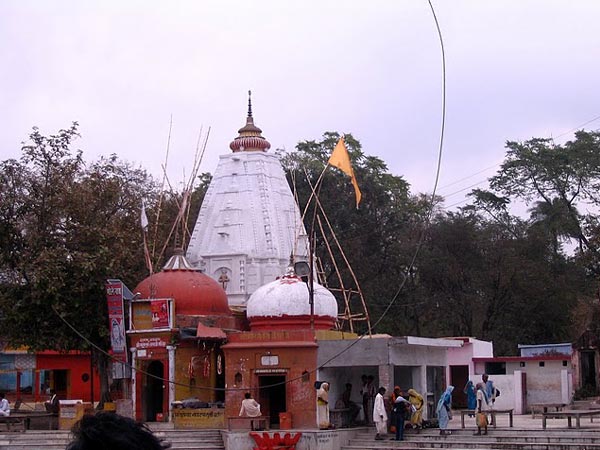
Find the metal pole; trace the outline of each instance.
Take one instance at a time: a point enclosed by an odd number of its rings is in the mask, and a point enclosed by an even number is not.
[[[310,330],[314,331],[314,272],[314,257],[313,253],[314,241],[314,226],[311,230],[311,235],[309,239],[309,265],[310,269],[309,278],[309,294],[310,316]]]

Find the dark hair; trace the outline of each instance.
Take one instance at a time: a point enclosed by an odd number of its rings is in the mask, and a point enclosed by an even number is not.
[[[74,440],[67,445],[66,450],[161,450],[169,448],[170,444],[161,441],[143,424],[117,414],[108,412],[101,412],[95,415],[86,415],[74,425],[71,431]]]
[[[4,392],[0,392],[0,398],[5,398],[5,393]]]
[[[251,396],[250,392],[246,392],[248,393],[244,393],[246,394],[244,395],[246,399],[250,399],[251,397]]]

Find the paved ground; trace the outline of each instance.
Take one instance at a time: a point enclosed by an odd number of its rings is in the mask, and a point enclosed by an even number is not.
[[[532,418],[531,414],[525,415],[513,415],[513,427],[516,429],[521,429],[542,430],[542,419],[541,415]],[[581,418],[581,429],[600,430],[600,416],[597,416],[592,423],[589,417]],[[547,429],[568,429],[568,423],[566,418],[562,419],[547,419]],[[507,415],[497,415],[497,423],[498,429],[507,428],[509,424],[509,419]],[[461,424],[460,413],[455,413],[454,417],[450,424],[450,428],[455,429],[461,428]],[[465,417],[465,428],[476,429],[475,420],[474,418]],[[574,428],[575,420],[573,417],[572,422]]]

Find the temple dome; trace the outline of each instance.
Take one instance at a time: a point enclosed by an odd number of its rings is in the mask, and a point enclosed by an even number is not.
[[[247,316],[253,330],[262,329],[288,329],[307,328],[310,324],[310,314],[309,293],[307,284],[292,271],[274,281],[260,287],[251,295],[247,303]],[[333,294],[320,284],[314,282],[314,319],[315,329],[330,329],[334,327],[337,316],[337,302]]]
[[[210,277],[192,267],[186,259],[181,250],[177,251],[163,267],[162,271],[151,275],[138,284],[134,291],[140,293],[142,298],[175,298],[175,315],[201,316],[210,315],[230,315],[231,311],[229,308],[226,293],[218,283]]]

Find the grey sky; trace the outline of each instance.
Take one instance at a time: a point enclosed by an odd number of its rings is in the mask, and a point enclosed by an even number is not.
[[[173,183],[182,181],[184,168],[191,166],[199,128],[213,127],[201,171],[212,171],[245,120],[247,91],[252,88],[255,121],[274,148],[292,149],[299,140],[316,139],[326,130],[350,132],[363,143],[365,153],[382,157],[393,173],[404,176],[415,192],[433,189],[441,108],[441,55],[434,22],[426,0],[312,1],[50,1],[0,0],[0,105],[0,158],[14,157],[34,124],[47,134],[78,120],[82,137],[77,143],[89,160],[110,152],[142,165],[160,177],[171,113],[174,119],[168,172]],[[444,38],[447,63],[447,130],[440,183],[442,195],[450,194],[494,174],[491,169],[450,186],[446,186],[503,160],[505,141],[562,134],[600,114],[599,60],[600,36],[597,25],[600,1],[467,1],[433,0]],[[462,201],[463,192],[448,197],[447,205]],[[600,119],[585,128],[600,128]]]

